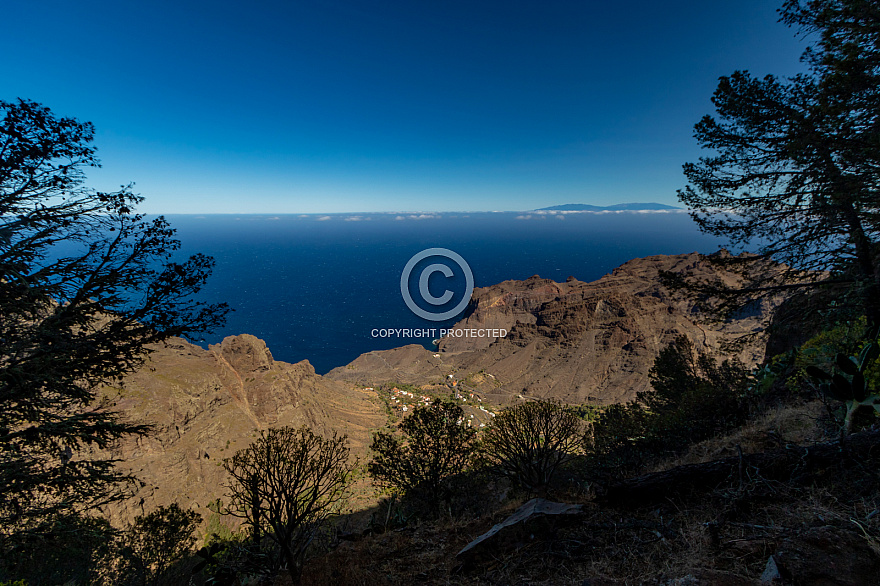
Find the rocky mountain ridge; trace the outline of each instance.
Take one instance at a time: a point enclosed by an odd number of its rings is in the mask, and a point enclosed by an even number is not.
[[[320,377],[308,361],[290,364],[274,360],[264,342],[251,335],[230,336],[206,350],[181,339],[173,339],[162,345],[157,345],[143,367],[128,377],[119,388],[104,388],[104,394],[125,419],[152,426],[152,431],[145,436],[127,438],[109,454],[119,460],[120,468],[142,480],[133,498],[110,506],[110,518],[127,521],[142,512],[175,502],[194,508],[207,518],[209,503],[222,496],[227,476],[221,465],[222,459],[249,445],[260,431],[270,427],[307,425],[318,434],[328,435],[335,431],[347,434],[353,451],[362,452],[369,443],[371,430],[382,426],[386,420],[382,404],[374,393],[350,384]]]
[[[372,431],[388,423],[386,406],[371,386],[404,383],[475,392],[492,405],[501,406],[528,398],[553,398],[566,402],[604,404],[627,400],[649,387],[647,374],[658,352],[678,335],[687,335],[700,351],[716,351],[722,342],[760,327],[772,304],[758,308],[738,320],[712,327],[700,323],[699,307],[660,284],[659,271],[717,276],[732,283],[736,277],[719,273],[696,253],[651,257],[630,261],[597,281],[587,283],[571,278],[561,284],[537,276],[476,289],[465,317],[455,327],[509,330],[505,338],[443,338],[436,353],[416,345],[367,353],[321,377],[306,360],[293,364],[276,361],[264,342],[251,335],[230,336],[207,350],[178,338],[155,347],[147,362],[118,388],[105,389],[105,395],[127,419],[154,428],[148,435],[126,440],[111,452],[123,468],[142,480],[133,498],[110,506],[110,517],[121,521],[175,501],[209,516],[208,504],[225,493],[222,459],[249,445],[263,428],[307,425],[322,436],[337,431],[348,435],[354,452],[365,452]],[[754,364],[764,356],[760,338],[744,347],[740,358]]]
[[[475,289],[465,317],[451,329],[503,329],[509,331],[505,338],[446,337],[439,342],[437,353],[415,345],[364,354],[348,365],[332,370],[326,378],[370,385],[398,382],[413,384],[435,384],[452,375],[491,397],[497,404],[508,404],[521,398],[554,398],[565,402],[606,404],[628,400],[649,387],[648,372],[660,350],[680,335],[688,336],[700,352],[717,352],[722,344],[750,333],[759,333],[776,302],[767,302],[724,324],[707,324],[695,301],[662,285],[660,278],[661,271],[718,279],[732,285],[740,279],[734,273],[723,273],[696,253],[668,256],[655,256],[632,260],[596,281],[585,283],[571,277],[561,284],[535,275],[523,281],[507,281],[493,286]],[[738,358],[750,366],[763,360],[765,339],[759,334],[744,344]]]

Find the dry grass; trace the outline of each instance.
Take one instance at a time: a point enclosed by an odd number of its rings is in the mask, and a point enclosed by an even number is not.
[[[815,471],[809,482],[769,482],[754,471],[745,484],[734,478],[709,493],[691,499],[638,510],[617,510],[602,506],[575,492],[551,495],[557,500],[584,503],[585,513],[575,526],[553,527],[549,534],[538,534],[507,549],[499,548],[481,557],[465,572],[455,556],[466,544],[509,515],[527,499],[524,495],[504,502],[485,514],[433,522],[417,522],[393,531],[339,544],[335,549],[308,562],[302,583],[322,586],[423,584],[428,585],[497,585],[501,584],[582,585],[644,584],[715,584],[732,586],[757,583],[769,557],[781,547],[794,547],[820,534],[843,535],[859,548],[853,555],[880,558],[880,472],[875,463],[855,464],[843,471]],[[770,410],[731,434],[696,444],[688,453],[657,468],[666,469],[682,464],[704,462],[736,454],[738,446],[748,453],[823,440],[824,410],[820,402],[814,401]],[[814,554],[819,563],[834,566],[843,554],[831,548]]]
[[[708,439],[693,445],[687,452],[676,458],[672,458],[659,463],[645,472],[654,472],[668,469],[687,464],[702,463],[737,455],[740,447],[743,453],[757,453],[781,448],[787,445],[802,445],[827,440],[821,424],[827,417],[823,404],[818,399],[804,403],[795,405],[784,405],[768,410],[739,428],[729,433]]]
[[[317,586],[370,585],[469,583],[456,580],[452,581],[455,555],[470,539],[474,528],[479,525],[479,520],[446,522],[434,524],[416,524],[379,535],[373,535],[356,542],[344,542],[327,555],[311,559],[304,570],[303,583]]]

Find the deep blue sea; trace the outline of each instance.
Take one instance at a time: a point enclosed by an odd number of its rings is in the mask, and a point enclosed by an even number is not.
[[[569,275],[583,281],[595,280],[631,258],[660,254],[716,251],[720,241],[700,233],[687,213],[601,213],[536,214],[507,212],[481,213],[424,214],[242,215],[170,215],[166,217],[177,230],[185,253],[203,252],[216,258],[215,270],[202,294],[207,301],[225,301],[234,309],[223,328],[195,342],[205,345],[234,334],[249,333],[265,340],[276,359],[291,362],[308,359],[320,374],[347,363],[365,352],[417,342],[431,348],[431,336],[376,338],[372,330],[394,328],[426,329],[448,327],[463,313],[439,323],[418,317],[408,308],[401,294],[401,273],[411,257],[425,249],[437,247],[453,250],[468,263],[476,287],[537,275],[563,282]],[[462,267],[440,258],[440,264],[451,266],[452,278],[435,270],[426,283],[431,296],[441,297],[447,289],[455,295],[446,305],[430,306],[419,298],[419,277],[427,266],[438,262],[429,258],[416,265],[407,284],[416,304],[430,311],[451,310],[464,295],[466,281]]]

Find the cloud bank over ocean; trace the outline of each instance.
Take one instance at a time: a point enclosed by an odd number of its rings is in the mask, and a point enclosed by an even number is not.
[[[500,216],[508,215],[517,220],[541,220],[549,218],[563,220],[568,216],[624,215],[631,214],[647,215],[660,214],[687,214],[689,210],[669,207],[661,209],[589,209],[585,210],[557,209],[549,209],[522,211],[487,211],[476,212],[472,211],[452,212],[409,211],[370,212],[319,214],[229,214],[237,219],[244,219],[256,221],[279,221],[283,220],[294,221],[321,222],[335,221],[354,222],[377,220],[390,220],[399,222],[479,217],[486,215]],[[203,220],[211,216],[201,214],[190,218]]]

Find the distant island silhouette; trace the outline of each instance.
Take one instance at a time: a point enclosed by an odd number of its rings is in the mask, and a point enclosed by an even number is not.
[[[599,206],[587,204],[565,204],[542,208],[538,209],[534,211],[632,211],[653,210],[677,210],[683,208],[657,203],[624,203],[608,206]]]

